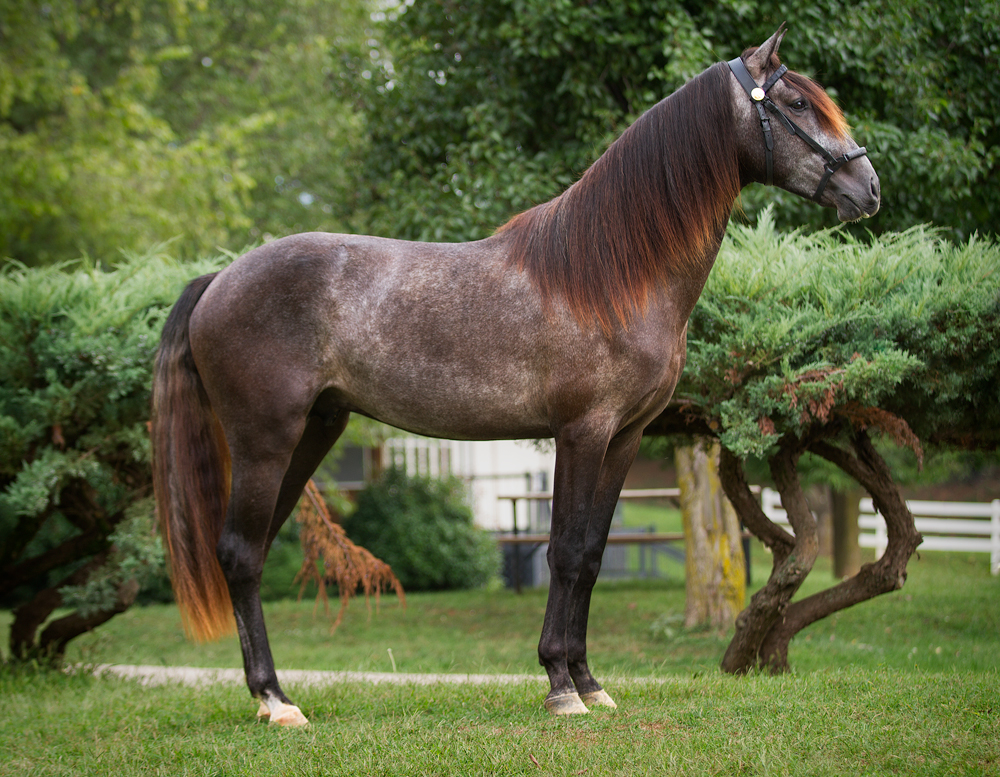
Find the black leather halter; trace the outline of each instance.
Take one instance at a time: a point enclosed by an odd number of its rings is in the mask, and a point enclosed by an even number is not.
[[[793,121],[785,115],[766,94],[788,69],[783,64],[767,80],[761,87],[757,85],[741,58],[738,57],[728,62],[729,67],[741,85],[750,97],[758,113],[764,136],[766,160],[766,184],[773,185],[773,136],[766,108],[773,112],[789,133],[798,136],[825,159],[825,172],[812,199],[818,203],[823,192],[832,175],[845,164],[868,153],[864,146],[845,153],[839,157],[834,156]]]

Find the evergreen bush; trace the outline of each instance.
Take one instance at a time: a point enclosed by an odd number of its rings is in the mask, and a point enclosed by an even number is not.
[[[127,259],[111,271],[86,262],[70,266],[30,269],[11,261],[0,273],[0,603],[16,609],[9,642],[15,657],[58,657],[70,639],[97,626],[133,603],[144,585],[163,590],[163,550],[153,528],[148,434],[150,371],[163,320],[187,279],[219,267],[218,260],[183,265],[155,250],[148,255]]]
[[[486,584],[499,571],[499,557],[496,544],[487,532],[474,526],[472,513],[465,499],[464,486],[457,478],[438,479],[409,476],[399,468],[390,468],[378,479],[369,484],[359,495],[356,510],[344,521],[344,528],[351,539],[390,565],[407,591],[475,588]]]

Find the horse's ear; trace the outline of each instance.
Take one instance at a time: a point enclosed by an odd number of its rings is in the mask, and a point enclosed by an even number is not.
[[[771,58],[776,54],[786,31],[785,23],[783,22],[772,36],[753,52],[747,59],[745,64],[755,80],[761,80],[767,72]]]

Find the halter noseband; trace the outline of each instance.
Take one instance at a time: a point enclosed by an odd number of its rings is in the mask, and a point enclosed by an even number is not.
[[[770,109],[790,134],[797,135],[824,158],[825,162],[824,174],[812,199],[818,203],[827,184],[834,173],[848,162],[867,154],[866,147],[859,147],[836,158],[826,149],[783,113],[766,94],[787,70],[786,66],[782,65],[772,74],[762,86],[757,85],[741,58],[738,57],[728,62],[729,67],[741,85],[750,97],[758,113],[764,137],[766,160],[766,184],[773,185],[773,137],[769,119],[765,108]]]

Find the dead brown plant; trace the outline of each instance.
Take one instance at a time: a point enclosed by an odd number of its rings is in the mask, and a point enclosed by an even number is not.
[[[402,586],[389,565],[377,558],[367,550],[353,543],[333,516],[330,509],[315,483],[310,479],[305,489],[297,511],[297,521],[301,524],[300,539],[304,556],[302,565],[294,580],[300,583],[299,599],[301,599],[309,583],[317,583],[316,608],[322,601],[325,611],[329,617],[329,599],[326,586],[336,585],[341,604],[340,608],[331,625],[331,633],[340,625],[351,598],[360,590],[364,593],[366,604],[370,614],[372,596],[378,609],[382,592],[392,589],[399,598],[401,605],[405,607],[405,594]]]

